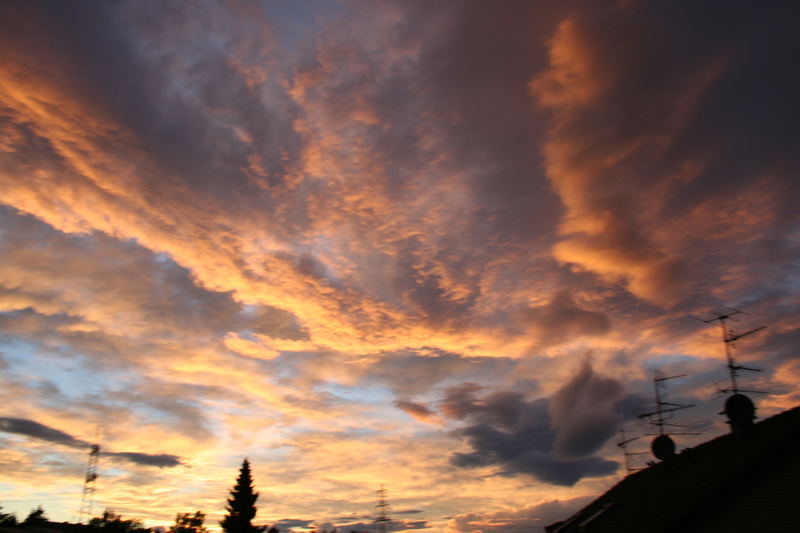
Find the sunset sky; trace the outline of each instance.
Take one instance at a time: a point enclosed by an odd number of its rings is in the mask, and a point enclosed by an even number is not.
[[[697,404],[679,415],[700,436],[675,438],[681,449],[727,431],[721,411],[727,375],[719,330],[691,318],[742,308],[733,329],[769,328],[738,343],[737,359],[764,372],[742,375],[742,386],[770,392],[755,396],[761,418],[800,404],[800,69],[800,8],[796,2],[419,0],[54,1],[0,0],[0,505],[22,518],[39,503],[53,520],[76,520],[89,444],[99,442],[103,451],[94,505],[156,525],[172,524],[176,513],[203,510],[215,528],[242,460],[249,457],[260,496],[257,521],[301,532],[316,527],[354,529],[375,519],[376,490],[385,485],[396,528],[449,533],[512,533],[559,520],[624,476],[617,429],[641,436],[649,427],[635,415],[653,409],[652,377],[687,374],[669,382],[669,401]],[[641,437],[631,450],[647,451],[649,437]]]

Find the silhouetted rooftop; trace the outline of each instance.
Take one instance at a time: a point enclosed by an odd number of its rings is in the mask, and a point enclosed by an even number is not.
[[[80,524],[65,522],[60,522],[46,521],[45,523],[34,525],[27,525],[19,524],[11,526],[0,526],[0,533],[83,533],[92,529],[87,526]]]
[[[752,425],[739,435],[730,433],[684,451],[665,461],[630,475],[593,502],[567,520],[547,526],[549,533],[593,532],[735,532],[742,531],[775,532],[800,531],[800,406]]]

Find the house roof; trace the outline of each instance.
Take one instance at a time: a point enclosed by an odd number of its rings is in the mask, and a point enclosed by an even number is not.
[[[689,449],[644,470],[631,474],[593,502],[567,520],[548,526],[547,531],[551,533],[637,532],[744,531],[788,531],[786,524],[800,525],[800,406],[754,424],[740,433],[730,433]]]

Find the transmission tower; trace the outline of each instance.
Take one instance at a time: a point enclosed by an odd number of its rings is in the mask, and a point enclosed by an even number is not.
[[[90,449],[82,495],[79,513],[79,523],[87,523],[91,520],[93,513],[94,496],[96,480],[98,476],[97,471],[100,452],[100,446],[97,444],[93,444]]]
[[[716,313],[717,316],[708,320],[695,317],[692,317],[708,324],[718,323],[721,330],[725,351],[731,386],[729,389],[721,389],[720,392],[738,394],[740,390],[737,383],[738,371],[743,370],[760,372],[760,369],[752,368],[736,364],[733,355],[733,350],[735,347],[735,342],[742,338],[756,333],[766,328],[768,326],[762,326],[737,334],[729,330],[727,323],[728,319],[735,320],[734,315],[741,314],[747,314],[742,311],[734,308],[728,308],[731,310],[726,313]],[[761,393],[764,391],[752,391],[746,390],[741,392]]]
[[[378,503],[375,505],[378,512],[378,516],[375,520],[376,529],[378,533],[387,533],[389,524],[391,520],[388,515],[390,507],[386,500],[386,490],[382,484],[381,487],[376,493],[378,497]]]

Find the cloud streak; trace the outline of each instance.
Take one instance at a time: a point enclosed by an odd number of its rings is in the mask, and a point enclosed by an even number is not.
[[[92,446],[89,442],[76,438],[72,435],[32,420],[18,418],[0,417],[0,431],[27,436],[31,438],[74,448],[87,449]],[[183,464],[178,456],[167,454],[152,454],[137,452],[116,452],[100,451],[102,456],[143,466],[153,466],[161,468],[178,466]]]

